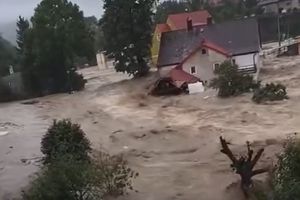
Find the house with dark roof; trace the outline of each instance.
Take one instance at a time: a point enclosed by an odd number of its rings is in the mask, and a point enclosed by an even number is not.
[[[161,37],[162,33],[166,32],[179,30],[186,29],[186,22],[187,18],[191,19],[193,23],[193,26],[205,25],[208,23],[212,23],[212,16],[205,10],[201,10],[193,12],[188,12],[176,14],[172,14],[168,16],[166,23],[161,24],[157,24],[153,35],[151,53],[152,51],[152,60],[155,65],[157,62],[158,55],[160,44]]]
[[[246,73],[256,73],[260,65],[259,54],[261,47],[257,19],[247,19],[230,21],[218,24],[212,24],[195,27],[191,25],[191,19],[188,19],[186,23],[187,28],[180,30],[166,32],[162,34],[158,59],[157,65],[159,73],[161,77],[168,77],[173,68],[180,69],[197,77],[202,81],[210,81],[215,75],[213,70],[221,65],[224,61],[229,60],[239,66],[239,70]]]

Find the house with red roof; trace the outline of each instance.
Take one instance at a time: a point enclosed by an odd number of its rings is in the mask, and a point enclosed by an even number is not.
[[[192,20],[188,18],[186,21],[186,27],[188,28],[172,31],[164,32],[161,36],[157,67],[161,77],[170,77],[172,74],[174,69],[178,70],[179,69],[196,77],[204,82],[208,82],[215,77],[214,70],[221,65],[224,61],[228,60],[237,65],[240,71],[246,73],[257,73],[260,66],[260,58],[259,54],[261,49],[260,35],[257,20],[252,18],[229,21],[218,24],[212,24],[193,26]]]
[[[166,32],[179,30],[186,29],[187,27],[186,21],[187,19],[191,19],[193,23],[192,26],[201,26],[206,25],[210,23],[212,23],[212,17],[207,10],[200,10],[198,11],[192,12],[188,12],[176,14],[172,14],[168,16],[166,23],[161,24],[157,24],[153,35],[152,46],[152,51],[151,49],[153,63],[156,64],[157,62],[158,54],[160,45],[161,35]]]

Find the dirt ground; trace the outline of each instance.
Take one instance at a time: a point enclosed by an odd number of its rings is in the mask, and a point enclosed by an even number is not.
[[[38,171],[38,165],[41,154],[39,150],[40,144],[40,139],[53,119],[69,118],[73,121],[81,124],[95,148],[104,150],[112,154],[123,153],[132,168],[141,174],[134,182],[134,186],[139,192],[134,192],[120,199],[129,200],[237,200],[243,199],[239,190],[235,185],[240,178],[231,171],[229,160],[220,152],[219,136],[223,136],[230,141],[231,147],[235,153],[239,154],[245,151],[245,142],[249,141],[253,143],[254,148],[265,147],[265,152],[260,162],[261,167],[274,163],[276,155],[281,149],[283,141],[288,136],[300,130],[300,57],[289,57],[266,61],[260,77],[265,82],[273,81],[282,83],[287,86],[290,99],[266,105],[256,105],[251,100],[251,93],[239,97],[224,99],[216,98],[216,91],[210,90],[198,95],[183,95],[171,97],[153,97],[147,96],[146,91],[153,79],[153,75],[147,78],[131,80],[124,74],[118,74],[110,69],[100,71],[95,67],[81,71],[88,80],[87,87],[84,91],[72,94],[60,94],[39,98],[37,104],[29,105],[24,105],[19,102],[0,104],[0,199],[9,200],[18,197],[22,188],[27,185],[34,172]],[[264,180],[266,176],[257,176],[259,180]]]

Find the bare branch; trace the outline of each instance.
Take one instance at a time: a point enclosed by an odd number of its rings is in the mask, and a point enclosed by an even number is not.
[[[263,152],[264,152],[264,149],[260,149],[257,153],[253,160],[251,162],[251,169],[253,169],[257,162],[260,158],[261,157]]]
[[[222,138],[222,135],[220,138],[220,143],[221,141],[222,148],[221,152],[228,156],[228,157],[233,163],[234,165],[237,161],[237,160],[230,149],[229,148],[227,143],[225,139]]]
[[[265,167],[267,168],[257,169],[259,170],[254,170],[252,173],[252,177],[256,175],[264,173],[269,171],[271,169],[269,168]]]

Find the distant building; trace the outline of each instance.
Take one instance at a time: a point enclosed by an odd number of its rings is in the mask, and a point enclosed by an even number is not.
[[[259,55],[260,49],[260,39],[257,20],[253,19],[246,19],[242,20],[237,20],[216,24],[193,27],[191,20],[187,20],[187,29],[165,32],[162,35],[157,65],[159,73],[161,77],[168,77],[174,68],[182,70],[200,79],[201,81],[208,82],[215,77],[214,70],[220,66],[224,61],[228,60],[238,65],[241,72],[248,73],[256,73],[260,65]]]
[[[258,6],[262,8],[265,14],[266,13],[280,13],[284,11],[287,12],[291,11],[295,9],[299,9],[300,7],[300,0],[261,0],[258,2]]]
[[[199,11],[182,13],[176,14],[172,14],[168,16],[166,23],[162,24],[157,24],[157,25],[154,32],[152,43],[152,51],[151,49],[153,63],[156,64],[157,62],[158,55],[160,43],[160,41],[162,33],[172,31],[186,29],[187,27],[186,21],[188,18],[192,20],[192,26],[207,25],[205,24],[212,23],[212,16],[205,10],[201,10]]]

